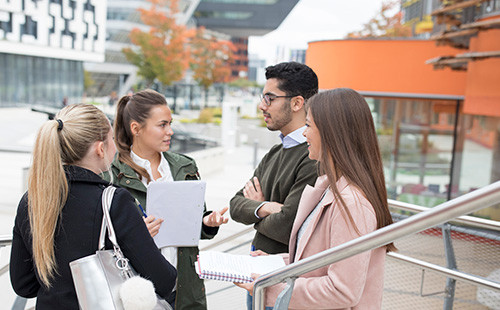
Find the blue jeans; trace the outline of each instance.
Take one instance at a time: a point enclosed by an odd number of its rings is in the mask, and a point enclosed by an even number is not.
[[[253,297],[247,292],[247,310],[252,310],[253,301]],[[265,310],[273,310],[273,307],[265,307]]]

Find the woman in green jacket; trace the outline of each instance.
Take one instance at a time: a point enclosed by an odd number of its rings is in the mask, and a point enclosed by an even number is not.
[[[164,97],[155,91],[147,89],[128,96],[122,97],[118,103],[116,116],[114,124],[115,134],[115,141],[118,152],[111,166],[111,179],[113,183],[127,189],[137,200],[143,209],[147,211],[146,198],[147,185],[151,182],[191,180],[199,180],[199,174],[195,161],[187,156],[169,152],[171,137],[173,133],[171,126],[172,118],[170,110]],[[189,309],[207,309],[204,284],[195,272],[194,265],[199,251],[197,247],[166,247],[161,249],[162,253],[172,265],[176,266],[178,273],[177,285],[168,301],[176,310]],[[205,211],[203,217],[201,239],[211,239],[216,235],[219,226],[229,220],[222,215],[228,210],[225,208],[219,211]],[[156,236],[163,220],[150,215],[144,218],[151,236]]]

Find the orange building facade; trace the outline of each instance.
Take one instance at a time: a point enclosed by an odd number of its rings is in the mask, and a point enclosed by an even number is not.
[[[425,63],[431,59],[444,55],[457,55],[465,52],[449,46],[437,46],[433,40],[397,39],[351,39],[310,42],[306,56],[306,63],[318,74],[320,90],[342,87],[348,87],[363,93],[372,110],[380,140],[388,191],[391,198],[421,205],[432,206],[491,183],[500,179],[500,68],[500,58],[484,58],[468,61],[468,70],[434,69],[433,65]],[[482,32],[471,40],[470,51],[500,50],[500,30],[496,29]],[[500,220],[500,207],[492,207],[480,211],[475,215]]]
[[[426,60],[442,54],[453,53],[457,50],[449,47],[436,47],[434,41],[424,40],[341,40],[310,42],[306,56],[306,63],[318,73],[320,89],[327,89],[341,87],[349,87],[361,91],[373,91],[399,93],[433,94],[450,95],[465,95],[466,73],[447,70],[435,71],[433,67],[425,64]]]
[[[468,61],[467,78],[465,89],[465,100],[464,113],[500,117],[500,57],[481,59],[473,61]],[[490,29],[488,30],[479,32],[477,37],[470,38],[470,52],[483,53],[500,51],[500,29]]]

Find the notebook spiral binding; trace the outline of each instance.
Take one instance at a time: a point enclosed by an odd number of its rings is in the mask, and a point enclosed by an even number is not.
[[[253,278],[245,276],[240,276],[235,274],[227,273],[211,273],[204,270],[203,270],[199,276],[204,279],[208,280],[212,280],[225,281],[231,282],[246,283],[253,282],[254,280]]]

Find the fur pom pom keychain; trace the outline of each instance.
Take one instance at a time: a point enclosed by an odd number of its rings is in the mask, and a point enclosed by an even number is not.
[[[157,303],[157,299],[155,291],[152,282],[143,278],[138,276],[135,276],[130,278],[123,283],[120,288],[120,296],[125,310],[151,310],[155,307]]]

